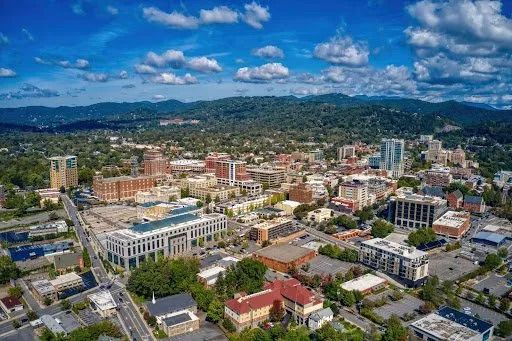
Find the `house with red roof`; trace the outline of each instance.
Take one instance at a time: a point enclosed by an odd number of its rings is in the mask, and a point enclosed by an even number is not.
[[[310,314],[323,308],[323,300],[315,295],[315,293],[302,286],[298,280],[292,278],[285,280],[276,280],[270,283],[266,284],[263,291],[249,295],[242,293],[237,294],[234,298],[225,302],[225,317],[231,320],[235,326],[237,330],[256,327],[265,320],[269,319],[271,308],[277,306],[283,307],[285,311],[291,314],[299,325],[307,324],[308,318]]]
[[[1,308],[6,312],[4,313],[10,313],[22,310],[25,308],[19,299],[13,296],[8,296],[1,299],[0,300],[0,304]]]

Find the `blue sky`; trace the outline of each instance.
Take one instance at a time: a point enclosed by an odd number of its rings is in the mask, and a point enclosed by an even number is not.
[[[162,1],[148,2],[76,0],[72,1],[0,1],[0,107],[13,107],[31,105],[81,105],[107,101],[156,101],[173,98],[186,101],[244,95],[305,95],[338,92],[349,94],[400,96],[435,101],[450,99],[487,103],[503,108],[512,107],[512,1],[434,0],[411,1],[386,0],[302,1]]]

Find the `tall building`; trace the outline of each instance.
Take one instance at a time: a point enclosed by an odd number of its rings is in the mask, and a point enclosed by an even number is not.
[[[276,167],[251,167],[246,169],[253,180],[269,186],[267,187],[280,187],[281,183],[286,182],[286,171],[284,168]]]
[[[360,208],[373,204],[369,202],[368,183],[354,181],[355,182],[346,182],[342,183],[339,187],[339,197],[341,198],[350,199],[358,202]]]
[[[465,167],[466,165],[466,156],[464,151],[459,145],[450,155],[450,162],[456,165],[461,165],[459,166]]]
[[[63,185],[66,189],[72,186],[76,187],[78,184],[77,157],[75,156],[58,156],[50,158],[50,178],[51,188],[61,188]]]
[[[226,153],[222,153],[212,152],[205,158],[205,168],[207,173],[215,173],[216,167],[216,162],[219,161],[226,161],[231,159],[230,155]]]
[[[261,183],[252,180],[250,175],[246,169],[246,162],[235,160],[222,160],[220,161],[216,161],[216,167],[215,172],[217,179],[217,184],[222,185],[235,186],[240,188],[241,191],[245,191],[249,195],[256,195],[262,192],[262,187]]]
[[[165,175],[166,171],[166,160],[164,156],[160,150],[154,149],[150,149],[145,151],[143,156],[144,162],[144,175],[149,176],[154,176]]]
[[[446,164],[448,160],[448,153],[446,150],[442,149],[442,141],[438,140],[431,140],[428,144],[428,149],[426,153],[426,161],[439,164],[446,165]]]
[[[292,186],[289,191],[289,198],[291,201],[295,201],[301,203],[311,203],[313,200],[313,194],[311,186],[307,185],[304,183],[300,183]]]
[[[390,172],[393,178],[398,178],[402,176],[404,172],[404,144],[405,144],[403,139],[382,139],[381,146],[380,169]]]
[[[413,247],[407,246],[379,238],[374,238],[363,242],[360,244],[359,260],[360,262],[375,269],[379,270],[391,275],[411,287],[417,287],[423,284],[428,277],[428,254]]]
[[[416,228],[431,227],[433,223],[447,211],[447,200],[436,197],[418,195],[416,194],[410,194],[408,195],[398,196],[393,204],[393,202],[390,204],[395,207],[394,212],[394,223],[398,226],[411,229]]]
[[[341,161],[350,157],[356,156],[355,147],[354,145],[344,145],[346,146],[339,147],[338,150],[338,160]]]
[[[439,167],[433,168],[425,171],[425,176],[426,184],[430,186],[436,186],[445,187],[449,186],[453,179],[452,175],[449,167]]]

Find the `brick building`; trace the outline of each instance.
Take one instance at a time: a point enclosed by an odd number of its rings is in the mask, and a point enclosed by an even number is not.
[[[465,212],[449,211],[435,221],[432,226],[432,229],[438,234],[446,237],[459,239],[468,231],[471,225],[470,216],[470,212]]]
[[[448,207],[453,208],[457,209],[463,207],[463,194],[458,189],[453,192],[447,194],[446,197],[447,202],[448,200]]]
[[[302,203],[309,203],[313,201],[313,194],[311,186],[307,185],[303,183],[292,185],[289,191],[289,200],[294,201],[296,201]]]
[[[215,173],[216,167],[216,162],[219,161],[226,161],[231,159],[231,155],[230,155],[226,153],[222,153],[212,152],[205,158],[205,169],[207,173]]]
[[[482,197],[480,196],[470,196],[466,195],[465,197],[464,195],[464,201],[463,208],[468,211],[475,213],[484,213],[485,211],[485,203]]]
[[[161,151],[156,149],[145,150],[143,158],[144,162],[144,176],[157,176],[166,174],[166,160]]]
[[[316,251],[289,244],[277,244],[259,250],[253,253],[252,257],[269,267],[278,271],[286,273],[291,269],[300,267],[300,266],[316,256]]]
[[[103,178],[103,176],[95,176],[93,180],[93,189],[96,196],[102,201],[113,202],[123,200],[130,200],[135,198],[137,192],[147,190],[155,187],[155,178],[152,176],[142,176],[136,177],[124,176],[108,178]]]

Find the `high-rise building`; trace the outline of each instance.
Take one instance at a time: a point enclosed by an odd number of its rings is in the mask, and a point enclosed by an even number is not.
[[[251,176],[246,170],[246,162],[242,161],[234,160],[224,160],[216,162],[216,168],[215,172],[218,179],[227,179],[232,182],[237,181],[242,181],[251,180]]]
[[[154,149],[149,149],[144,152],[144,175],[149,176],[154,176],[165,175],[166,171],[166,160],[163,154],[160,150]]]
[[[207,173],[215,173],[216,169],[216,162],[219,161],[226,161],[231,159],[230,155],[226,153],[222,153],[212,152],[205,158],[205,169]]]
[[[344,145],[346,146],[339,147],[338,150],[338,157],[339,161],[341,161],[350,157],[356,156],[355,147],[354,145]]]
[[[65,187],[66,189],[72,186],[78,186],[77,156],[58,156],[50,158],[50,178],[51,188],[58,188]]]
[[[253,180],[269,186],[267,187],[280,187],[281,183],[286,182],[286,169],[279,167],[273,167],[270,166],[266,167],[253,167],[247,168],[247,171],[250,175]]]
[[[418,194],[410,194],[408,195],[398,196],[395,201],[390,204],[395,205],[394,218],[394,223],[398,226],[411,229],[416,228],[431,227],[434,222],[447,211],[447,200],[438,198],[439,197],[416,195]]]
[[[359,207],[362,208],[370,204],[369,201],[368,184],[363,182],[353,182],[345,182],[339,185],[339,197],[347,199],[351,199],[356,201],[359,203]]]
[[[403,139],[382,139],[381,145],[380,158],[380,169],[390,172],[393,178],[398,178],[402,176],[404,171],[404,144],[405,144]]]

